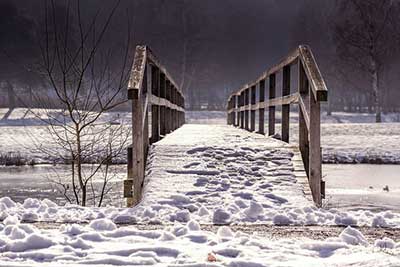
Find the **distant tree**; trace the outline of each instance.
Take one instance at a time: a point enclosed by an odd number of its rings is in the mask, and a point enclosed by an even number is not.
[[[16,7],[14,2],[10,1],[2,0],[0,4],[0,85],[2,85],[3,93],[8,94],[8,104],[11,109],[17,105],[18,96],[15,91],[16,86],[22,87],[35,86],[40,83],[39,76],[34,74],[33,69],[39,58],[38,49],[35,49],[35,35],[34,28],[35,22],[33,18],[22,12]]]
[[[336,12],[334,27],[334,34],[337,53],[340,59],[360,71],[368,74],[376,115],[376,122],[381,122],[382,99],[381,76],[385,69],[386,62],[399,48],[398,26],[400,10],[399,7],[399,1],[387,0],[339,0]]]

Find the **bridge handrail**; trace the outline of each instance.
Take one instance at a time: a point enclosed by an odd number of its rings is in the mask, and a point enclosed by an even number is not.
[[[322,180],[321,161],[320,126],[320,102],[327,101],[328,93],[326,85],[310,48],[305,45],[301,45],[286,57],[279,63],[266,71],[258,78],[254,81],[246,84],[229,96],[228,101],[228,124],[238,126],[250,131],[255,131],[255,112],[259,110],[259,126],[258,133],[264,134],[264,121],[265,109],[268,108],[268,135],[275,136],[275,106],[282,106],[281,133],[281,140],[289,143],[289,126],[290,104],[298,103],[299,107],[299,149],[301,153],[305,170],[307,174],[311,191],[316,205],[320,206],[325,193],[324,184]],[[297,64],[298,68],[298,85],[297,92],[291,94],[291,67]],[[276,97],[276,74],[282,71],[282,97]],[[265,99],[266,80],[269,80],[268,100]],[[257,100],[256,94],[257,86],[259,91],[259,96]]]
[[[144,45],[138,45],[136,49],[128,86],[128,98],[131,102],[132,112],[132,144],[128,149],[128,178],[124,182],[124,197],[126,197],[128,206],[136,205],[140,200],[144,180],[145,166],[149,144],[158,141],[167,134],[175,130],[184,124],[185,120],[185,99],[182,92],[165,68],[157,59],[149,48]],[[149,113],[151,113],[151,138],[149,135]]]

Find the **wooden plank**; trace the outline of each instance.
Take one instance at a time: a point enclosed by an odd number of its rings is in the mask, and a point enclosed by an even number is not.
[[[290,112],[290,104],[282,104],[281,115],[281,140],[285,142],[289,143],[289,134]],[[287,65],[283,67],[282,76],[282,97],[284,97],[290,95],[290,86],[291,74],[290,76],[291,69],[290,65]]]
[[[268,135],[271,136],[275,134],[275,106],[269,106],[269,110],[268,129]],[[276,77],[274,73],[269,75],[269,98],[270,100],[275,98],[276,94]]]
[[[183,108],[178,106],[179,105],[174,104],[167,100],[163,98],[155,96],[156,95],[150,95],[150,103],[156,105],[169,108],[169,109],[176,110],[182,112],[184,112],[184,110]]]

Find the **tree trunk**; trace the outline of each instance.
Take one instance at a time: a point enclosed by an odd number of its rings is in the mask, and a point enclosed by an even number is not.
[[[7,82],[8,101],[8,106],[10,109],[14,109],[16,107],[15,98],[15,94],[13,85],[8,81]]]
[[[86,184],[83,180],[82,169],[82,154],[81,141],[80,136],[79,125],[76,125],[76,132],[77,152],[77,161],[76,159],[77,165],[77,173],[80,186],[82,191],[81,194],[81,204],[82,206],[86,206]]]
[[[381,118],[381,113],[380,100],[379,89],[378,70],[376,62],[373,58],[371,61],[371,77],[372,87],[374,99],[374,103],[376,115],[376,122],[379,123],[382,121]]]

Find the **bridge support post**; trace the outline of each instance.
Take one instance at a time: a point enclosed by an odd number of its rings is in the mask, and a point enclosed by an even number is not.
[[[265,133],[264,126],[264,120],[265,110],[264,108],[260,108],[259,111],[259,128],[258,133],[263,134]],[[261,80],[259,83],[259,101],[260,103],[264,103],[265,99],[265,80]]]
[[[236,110],[240,107],[240,97],[239,95],[235,95],[235,106]],[[237,128],[240,124],[240,111],[236,111],[236,117],[235,125]]]
[[[252,109],[251,108],[250,115],[251,113],[250,126],[250,131],[255,131],[256,111]],[[252,86],[250,89],[251,98],[250,105],[251,106],[256,104],[256,86]]]
[[[268,124],[268,135],[271,136],[275,134],[275,106],[270,106],[269,108],[268,117],[269,115]],[[269,77],[269,98],[270,100],[275,98],[276,92],[276,78],[275,74],[270,74]]]
[[[244,110],[240,111],[240,128],[244,129],[244,122],[245,118],[244,120],[245,114],[244,116],[244,111],[242,111]],[[240,107],[242,108],[245,104],[244,96],[244,92],[243,91],[240,95]]]
[[[164,106],[160,106],[160,136],[165,136],[166,134],[166,109],[168,109]],[[165,74],[161,73],[160,76],[160,96],[161,98],[165,98],[166,96],[166,79]]]
[[[248,110],[250,103],[250,99],[249,88],[247,88],[244,95],[245,101],[244,105],[246,106],[246,110],[244,111],[245,113],[245,127],[243,127],[247,130],[249,130],[249,113],[250,111]]]
[[[281,112],[282,112],[281,117],[281,135],[282,139],[281,140],[288,143],[289,141],[289,132],[290,112],[290,104],[283,104]],[[288,66],[283,67],[282,88],[282,96],[288,96],[290,93],[290,80],[291,76],[290,75],[290,65],[286,65]]]
[[[128,163],[128,180],[132,180],[132,196],[127,198],[127,205],[132,206],[136,205],[140,201],[141,187],[141,181],[144,176],[144,160],[143,156],[144,148],[144,143],[142,127],[143,115],[141,99],[141,95],[139,95],[139,90],[135,89],[128,90],[128,97],[131,101],[132,115],[132,147],[128,149],[128,160],[130,160],[130,163]],[[127,191],[130,189],[126,189],[123,191]]]
[[[312,92],[308,95],[310,95],[310,125],[309,140],[310,144],[309,157],[309,174],[310,184],[312,189],[314,201],[320,207],[322,203],[321,186],[322,182],[321,157],[320,134],[320,104],[315,98]]]
[[[160,140],[160,106],[153,104],[152,104],[151,125],[152,125],[151,138],[151,144]],[[160,74],[159,70],[156,66],[152,66],[152,94],[158,97],[160,96]]]

